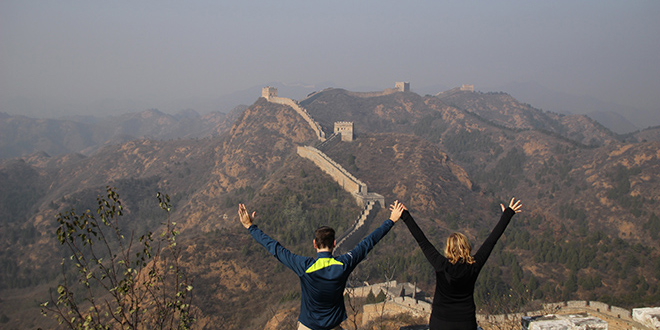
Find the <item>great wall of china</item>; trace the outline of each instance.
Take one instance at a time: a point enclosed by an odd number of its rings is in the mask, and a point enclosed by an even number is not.
[[[323,141],[326,139],[325,134],[321,127],[311,116],[307,111],[307,110],[299,106],[299,105],[295,100],[287,98],[278,97],[277,93],[277,89],[273,87],[265,87],[262,91],[262,96],[268,101],[274,103],[288,106],[294,109],[310,126],[315,132],[319,140]]]
[[[385,204],[384,197],[376,193],[370,193],[366,184],[356,178],[349,172],[321,151],[322,147],[327,147],[330,142],[336,143],[341,135],[341,141],[352,141],[352,123],[346,122],[339,122],[335,128],[336,132],[327,138],[320,124],[314,120],[310,114],[294,100],[277,96],[277,89],[272,87],[264,87],[261,94],[267,101],[288,106],[294,109],[312,128],[321,142],[318,149],[311,146],[298,146],[297,153],[302,157],[310,160],[323,171],[331,176],[343,189],[352,194],[358,205],[364,209],[358,218],[347,231],[338,237],[336,251],[344,251],[343,246],[351,246],[360,238],[365,226],[374,215],[373,211],[379,207],[383,208]],[[350,134],[350,138],[346,137]]]
[[[372,211],[378,207],[385,207],[384,196],[368,192],[368,186],[322,152],[322,150],[339,141],[352,141],[352,123],[344,122],[335,125],[335,132],[327,137],[320,124],[315,121],[309,113],[294,100],[277,96],[277,88],[265,87],[261,95],[270,102],[291,107],[311,126],[320,142],[316,148],[311,146],[298,146],[297,153],[302,157],[308,159],[330,176],[345,190],[353,195],[359,205],[364,208],[357,220],[338,240],[336,250],[341,252],[343,245],[353,246],[362,236],[365,225],[372,215]],[[622,329],[642,330],[647,329],[660,329],[660,311],[655,311],[659,308],[646,308],[629,310],[595,301],[568,301],[557,303],[543,304],[541,310],[529,312],[499,315],[489,315],[477,314],[477,319],[480,324],[501,324],[507,322],[519,322],[525,317],[553,314],[585,313],[605,320],[605,329],[617,330]],[[354,288],[347,288],[354,297],[366,297],[369,292],[376,294],[382,290],[387,294],[384,302],[363,306],[362,325],[384,315],[392,315],[407,313],[428,319],[431,312],[431,303],[414,297],[420,291],[410,284],[393,281]],[[368,97],[385,95],[401,91],[409,91],[409,83],[397,82],[395,86],[382,92],[359,93],[351,92],[351,96]],[[463,85],[462,90],[474,91],[473,85]],[[406,296],[406,288],[412,296]],[[596,328],[601,328],[597,325],[592,325]],[[346,137],[347,132],[351,137]]]
[[[495,315],[477,314],[477,320],[479,324],[484,325],[520,324],[524,317],[533,317],[549,315],[563,315],[580,316],[583,320],[588,319],[597,325],[579,329],[600,329],[599,325],[605,324],[609,330],[628,329],[660,329],[660,316],[657,308],[639,308],[630,310],[596,301],[563,301],[565,302],[543,304],[540,310],[518,313]],[[429,319],[432,307],[430,301],[416,298],[421,292],[417,287],[409,283],[397,283],[397,281],[392,281],[346,289],[347,293],[356,298],[365,298],[370,292],[374,295],[378,295],[381,290],[385,293],[385,301],[377,303],[364,305],[361,323],[364,325],[383,316],[391,316],[406,313],[414,317]],[[558,323],[562,323],[560,317]]]

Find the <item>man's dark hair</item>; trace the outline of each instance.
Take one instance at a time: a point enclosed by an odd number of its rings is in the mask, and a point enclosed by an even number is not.
[[[322,226],[315,231],[315,240],[317,248],[334,248],[335,232],[333,228],[326,226]]]

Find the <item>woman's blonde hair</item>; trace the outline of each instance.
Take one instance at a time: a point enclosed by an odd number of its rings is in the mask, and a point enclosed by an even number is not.
[[[445,250],[445,255],[449,261],[453,264],[455,264],[459,261],[463,263],[473,264],[475,262],[471,254],[471,246],[466,237],[466,236],[460,233],[452,233],[447,239]]]

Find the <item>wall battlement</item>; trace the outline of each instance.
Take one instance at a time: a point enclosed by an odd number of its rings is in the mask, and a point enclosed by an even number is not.
[[[613,306],[597,301],[565,301],[563,302],[543,304],[543,309],[538,311],[533,311],[521,313],[494,315],[489,315],[477,314],[477,321],[480,323],[496,323],[514,320],[519,322],[523,316],[530,316],[532,317],[556,314],[557,315],[563,315],[585,313],[602,319],[608,324],[610,328],[619,329],[635,329],[639,330],[646,329],[654,329],[644,323],[648,320],[643,320],[639,317],[635,317],[631,311],[621,307]]]
[[[364,207],[363,211],[351,228],[344,233],[340,239],[336,249],[339,249],[342,244],[347,244],[352,243],[352,239],[366,227],[365,225],[374,215],[373,211],[379,205],[384,208],[385,202],[383,196],[375,193],[369,193],[367,185],[355,177],[349,172],[321,151],[311,146],[298,146],[297,152],[301,157],[309,159],[317,166],[332,177],[342,188],[352,194],[359,206]],[[262,91],[262,96],[269,102],[290,106],[305,119],[316,133],[318,138],[322,141],[318,146],[324,146],[331,142],[326,140],[325,133],[317,122],[312,117],[309,113],[294,100],[277,96],[277,89],[272,87],[265,87]],[[336,141],[339,135],[342,141],[353,141],[353,122],[337,122],[334,129],[335,131],[329,138]]]
[[[543,310],[516,313],[495,315],[477,314],[477,322],[481,325],[516,324],[520,325],[523,317],[536,317],[541,316],[564,315],[574,316],[588,313],[592,319],[601,322],[586,329],[599,329],[603,327],[613,329],[634,329],[638,330],[657,329],[660,324],[660,316],[657,312],[660,308],[648,308],[634,309],[633,313],[626,309],[595,301],[565,301],[563,302],[543,304]],[[403,313],[407,313],[427,319],[430,317],[432,305],[428,302],[411,297],[394,295],[389,291],[384,302],[363,306],[363,324],[376,319],[381,316],[381,312],[385,315],[392,316]],[[382,289],[397,286],[396,281],[392,281],[353,289],[355,297],[364,297],[370,291],[375,295]],[[575,327],[567,327],[572,330]]]
[[[324,141],[326,137],[324,132],[321,127],[311,116],[307,111],[307,110],[300,106],[295,100],[287,98],[279,97],[277,95],[277,89],[273,87],[264,87],[262,90],[262,96],[268,101],[274,103],[288,106],[294,109],[310,126],[315,132],[319,140]]]
[[[335,162],[329,157],[319,150],[313,147],[307,146],[298,146],[297,152],[300,156],[311,160],[320,168],[329,175],[345,190],[353,194],[359,204],[365,199],[361,198],[357,196],[367,195],[368,191],[367,185],[355,177],[341,166]]]
[[[342,188],[352,194],[359,206],[364,207],[364,210],[355,222],[338,240],[336,250],[339,251],[345,244],[352,245],[355,237],[358,237],[367,222],[373,217],[376,206],[385,207],[384,196],[374,193],[369,193],[367,185],[358,179],[318,149],[308,146],[298,146],[297,152],[301,157],[309,159],[317,166],[332,177]]]
[[[382,91],[366,92],[346,92],[351,96],[363,98],[377,97],[391,94],[399,92],[410,92],[410,82],[396,82],[394,88],[388,88]]]
[[[340,141],[341,141],[341,134],[337,133],[332,133],[334,134],[329,135],[325,141],[322,141],[316,144],[315,148],[321,151],[327,150],[327,148],[329,148],[335,145]]]

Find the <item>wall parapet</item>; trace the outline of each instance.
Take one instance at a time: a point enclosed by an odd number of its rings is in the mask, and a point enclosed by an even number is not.
[[[324,132],[321,127],[311,116],[306,109],[300,106],[296,101],[292,99],[274,96],[266,98],[269,102],[288,106],[294,109],[297,113],[303,117],[303,118],[310,126],[315,132],[319,140],[324,141],[326,137]]]
[[[337,143],[341,141],[341,135],[338,133],[334,133],[330,135],[329,135],[326,140],[320,142],[314,147],[317,149],[321,151],[326,150],[337,144]]]
[[[309,146],[297,146],[297,152],[300,156],[311,160],[321,169],[328,174],[346,190],[351,193],[359,204],[364,207],[364,199],[359,196],[364,195],[368,195],[368,190],[367,185],[355,177],[332,159],[316,148]]]
[[[383,302],[372,304],[368,304],[363,306],[362,324],[365,325],[372,321],[378,319],[381,315],[386,316],[391,316],[406,313],[416,317],[427,319],[430,317],[432,305],[428,302],[408,297],[397,297],[392,299],[388,299]]]
[[[369,219],[377,204],[384,208],[384,196],[374,193],[369,193],[367,185],[355,177],[341,166],[321,151],[311,146],[297,146],[297,153],[302,157],[311,160],[316,165],[333,178],[345,190],[352,194],[359,206],[364,207],[363,211],[356,221],[338,240],[336,248],[339,251],[344,244],[351,241],[351,237],[360,232]]]
[[[368,219],[374,207],[375,203],[371,202],[367,202],[366,206],[356,221],[337,241],[335,248],[336,251],[342,251],[343,245],[349,242],[350,238],[358,232],[364,225]]]
[[[543,309],[538,311],[532,311],[526,312],[521,316],[536,316],[548,314],[558,314],[562,309],[571,310],[580,310],[591,311],[605,315],[614,318],[630,321],[633,319],[631,311],[620,307],[610,305],[596,301],[563,301],[565,302],[547,303],[543,304]],[[496,317],[498,318],[507,317],[506,314],[500,315],[491,315],[477,314],[477,320],[487,320]],[[519,313],[511,315],[518,315]]]
[[[566,302],[560,303],[559,309],[564,307],[568,308],[583,309],[589,310],[610,316],[616,318],[630,320],[632,320],[632,315],[631,311],[620,307],[608,305],[604,303],[595,301],[568,301]],[[557,304],[544,304],[544,309],[548,305],[557,308]]]
[[[354,97],[365,98],[376,97],[383,96],[400,92],[410,92],[410,82],[395,82],[395,88],[387,88],[383,91],[363,92],[357,92],[347,91],[347,94]]]

